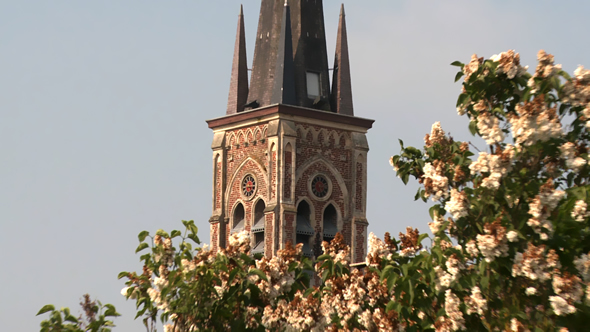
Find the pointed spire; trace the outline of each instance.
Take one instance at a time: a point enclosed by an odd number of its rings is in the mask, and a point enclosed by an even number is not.
[[[270,104],[279,104],[296,105],[295,72],[293,56],[293,41],[291,27],[291,20],[290,7],[286,0],[285,2],[281,26],[276,62],[274,81],[271,100]]]
[[[344,5],[342,4],[341,8],[339,24],[337,36],[336,50],[333,77],[332,91],[331,96],[332,111],[346,115],[354,116],[353,107],[352,93],[350,69],[346,27]]]
[[[248,82],[248,74],[245,34],[243,10],[243,6],[241,6],[238,23],[233,61],[229,94],[226,114],[234,114],[240,112],[242,112],[247,101],[249,91]]]

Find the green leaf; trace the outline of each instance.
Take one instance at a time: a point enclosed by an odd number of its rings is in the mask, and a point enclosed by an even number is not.
[[[123,271],[124,272],[120,272],[118,275],[118,279],[120,279],[129,275],[129,272]]]
[[[466,93],[463,93],[459,95],[456,105],[457,107],[462,106],[469,97]]]
[[[409,291],[410,299],[409,304],[412,305],[415,296],[414,291],[414,286],[411,280],[409,282]]]
[[[391,292],[395,285],[398,279],[398,275],[393,273],[391,273],[387,278],[387,286],[389,291]]]
[[[115,307],[111,304],[106,304],[105,307],[108,308],[105,312],[104,316],[107,317],[111,316],[114,317],[120,316],[120,314],[116,312],[116,311]]]
[[[200,244],[200,241],[196,234],[192,233],[187,236],[187,237],[197,244]]]
[[[457,73],[455,77],[454,82],[455,82],[459,81],[462,76],[464,76],[464,73],[461,71]]]
[[[170,235],[172,239],[173,238],[174,238],[181,235],[181,232],[178,230],[173,230]]]
[[[137,248],[135,252],[136,253],[137,253],[149,247],[149,244],[147,243],[141,243]]]
[[[428,233],[422,233],[424,234],[420,234],[418,240],[418,244],[420,244],[424,239],[428,237]]]
[[[459,61],[455,61],[453,62],[449,65],[463,68],[464,66],[464,64]]]
[[[194,234],[196,235],[198,232],[198,227],[193,224],[191,224],[190,227],[190,231]]]
[[[404,148],[404,144],[402,140],[400,139],[397,140],[399,141],[402,151]]]
[[[393,310],[396,304],[394,301],[391,301],[387,304],[386,309],[386,313],[387,313],[392,310]]]
[[[249,275],[253,275],[252,274],[259,276],[261,280],[268,281],[267,277],[265,273],[258,269],[252,268],[251,270],[250,268]]]
[[[475,121],[470,121],[469,125],[469,129],[470,133],[474,136],[476,136],[478,132],[477,127],[477,122]]]
[[[56,308],[52,305],[48,304],[41,308],[37,314],[37,316],[45,313],[50,311],[54,311],[55,309]]]
[[[149,232],[144,230],[145,231],[143,231],[138,234],[138,238],[140,242],[143,242],[148,235],[149,237]]]
[[[403,264],[402,266],[403,276],[407,276],[409,275],[408,270],[408,266],[407,264]]]
[[[387,265],[383,270],[381,273],[380,279],[381,281],[388,277],[389,275],[393,273],[394,267],[395,266]]]
[[[231,284],[237,274],[241,269],[239,268],[235,268],[230,272],[229,277],[227,283],[230,284]]]
[[[168,238],[170,237],[168,233],[161,229],[158,229],[156,233],[156,234],[162,236],[160,237]]]

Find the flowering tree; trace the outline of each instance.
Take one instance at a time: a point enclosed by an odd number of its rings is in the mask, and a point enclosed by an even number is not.
[[[430,228],[434,236],[428,249],[421,244],[428,235],[409,227],[397,240],[386,234],[383,241],[370,233],[366,266],[362,269],[350,267],[350,249],[339,234],[330,243],[322,242],[323,254],[313,262],[301,255],[301,245],[287,247],[271,259],[251,255],[248,232],[231,235],[228,248],[215,253],[200,244],[194,222],[184,222],[185,231],[140,233],[137,252],[152,249],[141,257],[144,266],[141,272],[122,272],[118,277],[128,279],[121,294],[137,302],[137,317],[142,317],[147,328],[153,331],[157,320],[164,322],[164,330],[177,332],[216,330],[254,331],[486,331],[583,331],[590,319],[590,212],[586,210],[590,192],[590,167],[587,163],[590,134],[590,70],[579,67],[571,78],[543,50],[538,53],[539,63],[533,75],[520,65],[519,54],[509,51],[485,60],[474,55],[468,64],[452,63],[461,68],[455,80],[464,78],[457,104],[458,114],[470,118],[469,131],[485,140],[487,146],[475,156],[467,142],[456,142],[444,132],[439,123],[434,124],[422,150],[401,144],[401,153],[389,160],[404,184],[413,176],[421,185],[415,199],[432,200]]]
[[[478,329],[524,331],[534,330],[545,331],[562,327],[577,331],[584,330],[590,315],[590,241],[589,214],[587,210],[590,169],[587,164],[590,121],[590,72],[579,66],[572,79],[554,63],[553,56],[541,51],[538,55],[538,66],[532,76],[520,65],[519,54],[509,51],[485,60],[474,55],[468,64],[452,63],[462,69],[457,75],[457,80],[464,76],[463,89],[457,103],[458,115],[470,117],[470,132],[485,139],[487,146],[472,162],[468,143],[453,141],[436,122],[426,137],[424,151],[402,147],[402,155],[391,157],[391,163],[405,183],[412,175],[423,185],[416,196],[426,200],[430,197],[436,204],[430,209],[433,222],[429,224],[434,236],[434,245],[428,254],[435,263],[432,270],[434,286],[430,295],[439,310],[431,319],[436,330]]]

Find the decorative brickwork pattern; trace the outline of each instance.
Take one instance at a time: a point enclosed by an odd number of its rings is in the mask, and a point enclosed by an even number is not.
[[[363,209],[363,165],[361,162],[357,162],[356,167],[356,186],[355,203],[355,207],[357,211],[362,211]]]
[[[284,198],[286,199],[290,199],[291,197],[291,193],[292,171],[292,154],[291,149],[287,149],[290,150],[285,152],[285,168],[284,189]]]
[[[220,210],[227,222],[218,225],[212,224],[212,240],[222,234],[216,227],[225,227],[223,243],[229,241],[234,217],[233,213],[237,204],[242,204],[245,212],[244,229],[251,232],[254,221],[254,206],[259,199],[263,199],[268,209],[265,215],[265,254],[271,257],[289,241],[296,242],[296,202],[307,201],[310,207],[310,225],[314,233],[309,237],[309,248],[315,249],[313,241],[324,236],[324,210],[331,203],[336,211],[335,224],[338,232],[343,235],[345,243],[355,248],[351,258],[356,263],[364,253],[366,245],[366,222],[352,223],[359,217],[364,218],[364,210],[366,159],[361,155],[353,157],[358,151],[359,138],[351,131],[317,124],[292,120],[268,121],[227,130],[224,145],[225,152],[216,159],[214,173],[216,177],[214,184],[215,203],[214,210]],[[243,195],[241,186],[245,176],[252,176],[257,184],[253,195]],[[311,189],[312,181],[319,175],[325,179],[321,184],[329,189],[321,194],[314,194]],[[266,135],[267,131],[271,132],[270,136]]]
[[[365,254],[366,246],[367,245],[361,245],[367,243],[366,234],[366,225],[361,223],[357,223],[356,226],[356,237],[355,241],[357,244],[356,249],[354,255],[356,256],[354,257],[356,262],[362,262],[365,260],[366,252]]]
[[[295,232],[294,234],[295,226],[295,214],[291,213],[286,213],[284,218],[285,222],[285,242],[291,241],[289,242],[294,243],[295,243]]]
[[[215,159],[215,179],[214,190],[215,208],[216,210],[221,209],[222,199],[222,179],[223,173],[221,156],[217,155]]]

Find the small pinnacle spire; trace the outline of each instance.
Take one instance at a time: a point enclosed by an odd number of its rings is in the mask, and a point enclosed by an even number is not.
[[[281,30],[278,44],[277,61],[275,69],[274,81],[271,100],[271,104],[279,104],[296,105],[295,72],[293,54],[293,46],[291,26],[290,8],[286,0],[281,25]]]
[[[240,112],[242,112],[247,101],[249,91],[248,82],[248,74],[246,48],[243,10],[243,6],[241,5],[239,17],[235,44],[231,78],[227,109],[226,114],[234,114]]]
[[[352,93],[350,69],[346,26],[344,5],[342,4],[340,13],[340,17],[337,38],[335,59],[333,76],[333,80],[331,98],[331,107],[333,112],[346,115],[354,116],[353,107]]]

